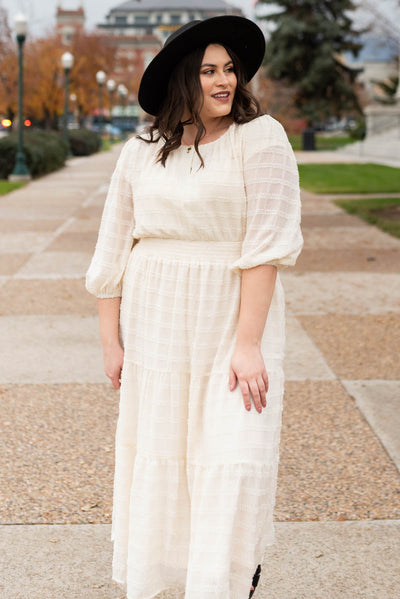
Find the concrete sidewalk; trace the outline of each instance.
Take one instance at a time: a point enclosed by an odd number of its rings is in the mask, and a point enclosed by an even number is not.
[[[0,473],[0,596],[5,599],[123,599],[125,593],[110,580],[111,560],[110,526],[112,501],[113,447],[119,397],[103,376],[95,300],[85,292],[83,278],[93,251],[107,187],[120,147],[109,152],[68,162],[68,166],[0,199]],[[303,193],[303,227],[306,246],[295,269],[282,272],[288,307],[287,379],[276,512],[277,544],[265,554],[262,579],[254,599],[378,599],[392,599],[400,594],[400,571],[397,557],[400,551],[400,366],[399,362],[400,242],[342,211],[326,197]],[[173,592],[159,596],[163,599],[182,597]]]
[[[311,163],[372,163],[385,165],[395,167],[400,167],[400,159],[397,153],[382,155],[362,152],[358,152],[356,148],[352,148],[354,144],[350,144],[349,146],[345,146],[341,149],[332,151],[300,151],[296,152],[296,157],[298,164]]]

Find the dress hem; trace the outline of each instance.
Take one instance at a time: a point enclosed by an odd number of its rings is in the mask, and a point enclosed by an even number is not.
[[[141,599],[155,599],[159,594],[167,591],[176,590],[180,592],[185,592],[185,587],[183,586],[163,586],[158,590],[154,593],[150,595],[147,595]],[[122,587],[126,594],[126,598],[123,599],[131,599],[126,591],[127,590],[127,586],[126,582],[123,582],[112,576],[112,580],[116,583]]]
[[[184,593],[185,591],[185,586],[179,585],[168,585],[160,588],[152,594],[141,598],[142,599],[154,599],[161,593],[171,591],[176,591]],[[132,599],[127,592],[127,583],[120,580],[113,576],[112,575],[112,580],[123,588],[127,596],[123,599]],[[263,553],[264,554],[267,548],[272,547],[275,543],[275,538],[273,537],[271,541],[265,543]],[[264,555],[259,562],[262,566],[264,559]]]

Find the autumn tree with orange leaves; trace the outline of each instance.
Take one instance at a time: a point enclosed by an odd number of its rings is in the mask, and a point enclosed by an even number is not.
[[[17,90],[18,83],[17,79],[18,73],[18,65],[16,48],[12,36],[7,17],[7,13],[4,8],[0,7],[0,114],[12,120],[13,120],[17,110]]]
[[[63,111],[63,83],[61,61],[63,50],[60,40],[56,37],[27,41],[26,46],[24,64],[24,112],[32,119],[43,125],[46,129],[57,129],[59,117]]]
[[[95,75],[98,70],[113,72],[115,57],[115,50],[105,43],[102,35],[79,33],[72,40],[71,44],[67,48],[63,45],[59,36],[36,40],[27,45],[25,63],[25,87],[26,91],[25,112],[43,124],[47,128],[56,128],[59,118],[63,111],[64,101],[64,73],[61,64],[61,55],[67,50],[74,55],[74,63],[70,75],[70,92],[76,94],[79,117],[83,118],[92,113],[98,104],[97,85]]]
[[[64,74],[61,64],[61,56],[66,50],[74,55],[74,64],[70,74],[70,92],[77,96],[76,104],[80,120],[88,116],[98,107],[98,89],[96,81],[96,71],[103,70],[109,74],[116,71],[117,50],[101,34],[78,32],[67,47],[63,45],[60,36],[53,36],[42,39],[28,39],[24,45],[24,115],[45,128],[57,129],[64,104]],[[7,26],[6,13],[0,14],[0,112],[12,120],[16,112],[17,104],[17,47]]]
[[[83,32],[79,32],[74,36],[71,46],[67,49],[74,55],[74,65],[71,71],[71,92],[75,93],[77,98],[76,102],[78,111],[80,117],[85,117],[92,113],[98,106],[98,88],[96,80],[96,72],[102,70],[108,74],[113,73],[116,67],[116,48],[112,46],[105,40],[104,36],[96,33],[89,34]]]

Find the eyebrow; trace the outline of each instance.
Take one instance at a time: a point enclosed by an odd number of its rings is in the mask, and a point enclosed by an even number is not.
[[[201,68],[206,67],[217,67],[217,65],[209,63],[205,63],[201,65]],[[231,60],[226,63],[225,63],[224,67],[229,66],[227,65],[233,64],[233,61]]]

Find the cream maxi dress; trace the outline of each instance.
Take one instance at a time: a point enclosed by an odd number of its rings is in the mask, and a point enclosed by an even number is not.
[[[114,542],[113,579],[127,586],[127,599],[150,599],[164,589],[175,587],[185,589],[185,599],[247,599],[254,572],[267,545],[273,543],[273,511],[276,487],[283,388],[284,298],[279,275],[262,340],[262,350],[270,380],[267,408],[260,414],[253,408],[246,412],[239,388],[231,393],[228,387],[229,364],[235,341],[240,297],[241,270],[263,264],[293,266],[302,246],[298,173],[294,155],[281,125],[268,115],[243,125],[233,124],[218,140],[199,146],[206,168],[202,168],[193,147],[183,146],[169,155],[165,168],[155,161],[160,144],[148,144],[134,137],[125,145],[114,173],[105,206],[98,242],[87,277],[87,289],[101,299],[122,296],[120,316],[121,339],[125,352],[116,440],[116,459],[112,535]]]

